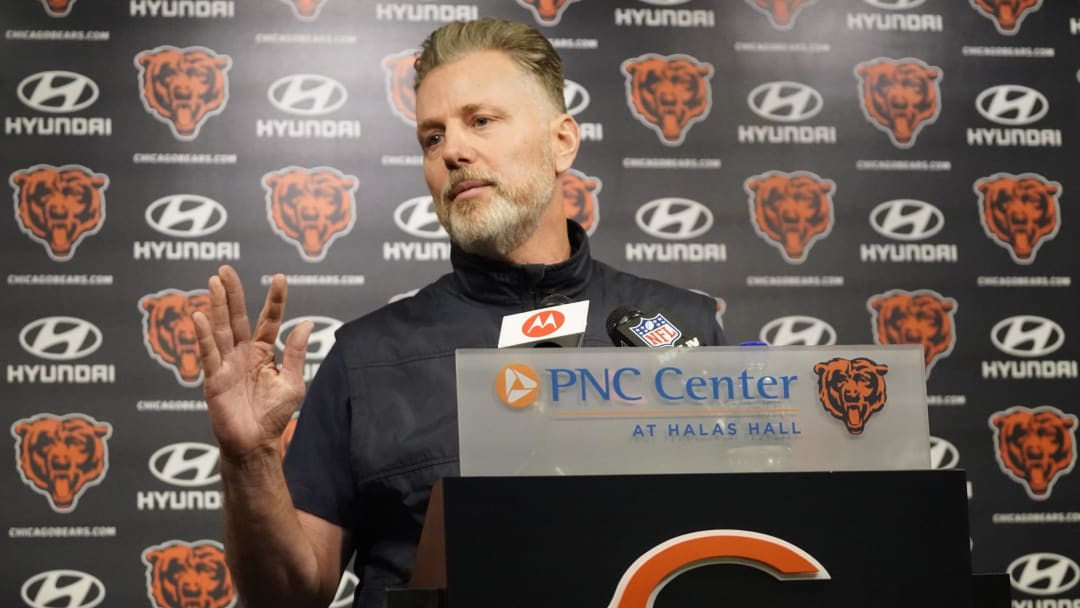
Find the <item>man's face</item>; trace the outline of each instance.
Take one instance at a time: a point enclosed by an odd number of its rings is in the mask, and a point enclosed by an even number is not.
[[[417,91],[417,134],[423,153],[425,179],[433,197],[437,215],[454,242],[469,252],[501,257],[516,249],[535,231],[540,218],[553,199],[556,183],[552,131],[557,114],[539,84],[507,55],[498,51],[477,51],[430,71]]]

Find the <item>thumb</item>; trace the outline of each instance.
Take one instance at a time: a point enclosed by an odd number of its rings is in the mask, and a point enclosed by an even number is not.
[[[307,352],[307,345],[314,326],[312,321],[304,321],[295,327],[287,336],[283,353],[283,362],[282,369],[283,373],[301,375]]]

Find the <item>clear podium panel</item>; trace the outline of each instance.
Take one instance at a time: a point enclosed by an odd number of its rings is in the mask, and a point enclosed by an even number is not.
[[[456,352],[461,474],[467,476],[560,475],[929,469],[929,438],[922,348],[916,345],[812,347],[717,347],[649,349],[615,348],[513,350],[463,349]]]

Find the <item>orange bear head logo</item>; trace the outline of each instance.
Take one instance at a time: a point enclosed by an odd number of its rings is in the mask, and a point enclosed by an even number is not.
[[[416,96],[413,84],[416,75],[414,66],[419,51],[415,49],[408,49],[395,54],[388,55],[382,59],[382,66],[386,74],[386,91],[391,110],[400,118],[411,126],[416,126]]]
[[[620,66],[626,79],[627,101],[633,115],[643,124],[657,132],[662,143],[669,146],[678,146],[683,142],[691,125],[708,117],[712,105],[710,79],[714,72],[713,66],[688,55],[680,54],[666,56],[647,54],[626,60]]]
[[[310,21],[316,19],[325,1],[326,0],[281,0],[291,7],[295,17],[304,21]]]
[[[262,182],[267,193],[268,215],[273,230],[285,240],[296,245],[304,261],[317,262],[324,259],[332,242],[350,232],[355,222],[355,192],[359,184],[355,176],[345,175],[336,169],[325,167],[310,168],[288,167],[281,170],[264,175]]]
[[[146,567],[147,593],[155,608],[232,608],[236,603],[237,599],[222,545],[216,541],[204,540],[189,543],[175,540],[146,548],[142,554],[142,561]]]
[[[103,193],[109,182],[108,177],[79,165],[66,165],[59,167],[48,165],[37,165],[13,172],[8,179],[13,188],[17,219],[20,229],[32,239],[44,245],[50,258],[56,261],[66,261],[71,259],[77,247],[85,237],[95,234],[101,229],[105,216],[105,199]]]
[[[189,47],[181,49],[173,46],[161,46],[138,53],[134,62],[140,73],[141,97],[145,108],[152,116],[169,125],[175,137],[186,142],[195,139],[207,118],[223,111],[228,100],[228,84],[227,71],[231,66],[231,58],[204,47]]]
[[[516,0],[519,5],[530,10],[534,18],[540,25],[547,26],[551,26],[558,25],[566,8],[579,0]]]
[[[997,243],[1009,250],[1013,260],[1019,264],[1031,264],[1042,244],[1051,240],[1057,235],[1060,226],[1058,198],[1061,192],[1061,184],[1050,181],[1040,175],[1029,173],[1018,175],[999,173],[976,181],[973,187],[980,198],[980,219],[986,234]]]
[[[923,127],[936,121],[940,113],[940,81],[944,73],[940,68],[928,65],[919,59],[908,58],[897,60],[880,58],[856,65],[855,73],[860,82],[860,105],[867,120],[876,127],[888,134],[893,144],[900,148],[909,148],[914,145],[917,136]]]
[[[17,420],[11,427],[11,433],[16,438],[17,468],[24,483],[47,498],[52,509],[60,513],[71,513],[87,489],[102,482],[108,470],[108,457],[107,440],[112,435],[112,426],[82,414],[70,414],[62,416],[40,414],[31,418]]]
[[[1024,486],[1030,498],[1037,500],[1044,500],[1050,497],[1054,484],[1074,468],[1077,456],[1076,437],[1077,417],[1050,406],[1031,408],[1017,406],[992,414],[989,419],[989,424],[995,435],[996,457],[1003,472]]]
[[[843,421],[849,433],[854,435],[861,434],[871,416],[885,407],[887,399],[885,377],[889,367],[861,357],[853,359],[834,358],[826,362],[818,362],[813,368],[818,377],[819,399],[826,411],[834,417]]]
[[[597,178],[588,176],[575,169],[570,169],[560,177],[560,187],[566,216],[581,225],[590,236],[594,233],[599,223],[599,209],[597,195],[602,188],[602,182]]]
[[[1028,14],[1038,11],[1041,7],[1043,0],[970,0],[971,6],[982,15],[992,20],[998,32],[1004,35],[1015,35],[1019,30],[1021,23]]]
[[[180,291],[173,289],[167,289],[141,297],[138,306],[142,314],[144,342],[151,357],[163,366],[172,370],[180,384],[187,387],[198,386],[202,381],[202,370],[192,313],[199,311],[209,316],[210,308],[209,292],[205,290]]]
[[[804,262],[812,245],[829,234],[834,223],[832,196],[835,190],[835,182],[804,171],[789,173],[773,171],[748,178],[744,184],[745,189],[750,196],[749,200],[752,223],[758,235],[767,242],[777,247],[788,263],[797,264]]]
[[[774,28],[782,30],[789,30],[794,26],[796,18],[801,10],[817,1],[815,0],[746,0],[749,5],[768,16],[770,22]]]
[[[883,345],[892,344],[922,344],[927,378],[936,361],[951,354],[955,344],[954,316],[958,305],[954,299],[944,297],[932,290],[920,290],[913,292],[893,290],[869,298],[866,304],[872,315],[876,342]]]
[[[41,0],[47,14],[52,17],[66,17],[70,12],[76,0]]]

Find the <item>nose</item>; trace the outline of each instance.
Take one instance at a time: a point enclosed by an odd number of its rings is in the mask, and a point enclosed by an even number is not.
[[[447,169],[452,170],[467,166],[473,163],[475,159],[475,150],[467,132],[463,129],[451,127],[447,127],[443,135],[442,152],[442,158]]]

